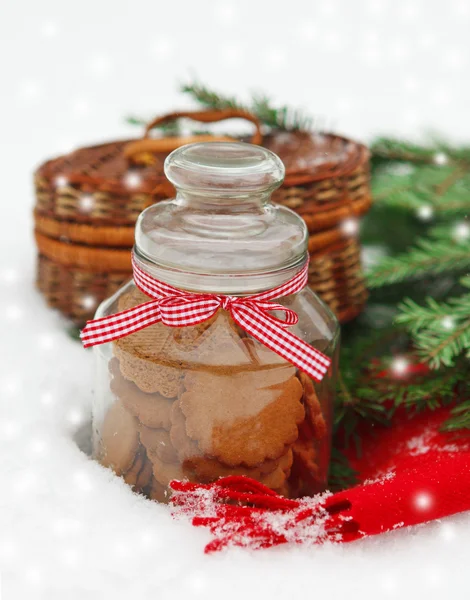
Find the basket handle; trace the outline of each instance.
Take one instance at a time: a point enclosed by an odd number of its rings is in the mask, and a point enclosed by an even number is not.
[[[151,130],[156,126],[182,118],[187,118],[204,123],[210,123],[235,118],[239,118],[244,119],[254,124],[256,128],[251,140],[252,144],[261,145],[263,137],[261,131],[261,126],[260,122],[256,116],[246,111],[238,109],[229,109],[200,111],[180,111],[167,114],[156,118],[146,125],[144,137],[148,138]]]

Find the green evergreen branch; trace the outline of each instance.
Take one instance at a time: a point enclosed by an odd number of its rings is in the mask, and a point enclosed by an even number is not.
[[[470,293],[461,297],[450,299],[448,303],[443,302],[441,303],[437,302],[431,297],[428,298],[425,306],[420,305],[408,298],[403,301],[399,306],[401,313],[396,319],[396,322],[405,325],[413,334],[424,328],[434,331],[449,331],[454,330],[456,323],[467,318],[470,313]]]
[[[447,420],[442,429],[445,431],[460,431],[464,429],[470,430],[470,398],[461,403],[451,411],[451,417]]]
[[[409,162],[417,164],[435,164],[440,162],[439,157],[443,155],[447,158],[449,163],[457,163],[466,164],[470,163],[470,147],[455,147],[444,142],[440,141],[434,141],[430,146],[424,146],[416,144],[412,142],[390,138],[378,138],[371,146],[373,157],[381,161],[394,162]]]
[[[333,446],[328,479],[328,486],[329,490],[335,492],[352,486],[357,483],[357,474],[354,469],[350,465],[348,459],[336,448]]]
[[[310,130],[313,125],[313,119],[304,113],[299,109],[294,109],[287,106],[274,106],[267,96],[254,94],[250,103],[247,104],[240,101],[234,96],[227,96],[219,93],[196,81],[181,86],[181,92],[188,94],[203,107],[217,110],[231,108],[251,112],[257,116],[262,123],[272,129],[277,130],[295,131],[296,130]]]
[[[367,274],[368,285],[373,288],[392,284],[406,280],[423,278],[444,273],[459,271],[470,267],[470,241],[467,240],[459,243],[451,239],[436,240],[423,238],[417,242],[416,247],[396,257],[386,257]]]
[[[420,163],[426,163],[431,164],[435,156],[436,150],[418,145],[410,142],[388,138],[379,138],[372,144],[371,149],[374,156],[389,161],[396,161]]]
[[[246,105],[242,104],[236,97],[232,96],[223,95],[212,90],[196,81],[180,86],[180,91],[183,93],[188,94],[201,105],[206,108],[221,110],[229,108],[239,110],[249,111],[251,109]]]
[[[464,352],[470,353],[470,293],[457,298],[452,298],[446,303],[438,303],[432,297],[428,298],[425,306],[421,306],[407,298],[399,307],[401,311],[396,320],[400,324],[405,325],[410,331],[421,358],[427,362],[434,368],[438,368],[443,365],[453,367],[455,359]]]
[[[458,364],[450,368],[443,368],[439,370],[434,370],[410,383],[405,399],[404,406],[413,413],[420,412],[425,409],[430,410],[435,410],[441,406],[445,406],[455,401],[458,389],[462,394],[464,398],[467,392],[463,389],[467,387],[468,374],[464,364]]]
[[[399,165],[393,163],[387,163],[377,170],[372,182],[372,187],[375,201],[381,205],[395,207],[411,211],[417,211],[420,207],[427,206],[438,216],[455,215],[461,214],[465,215],[469,212],[470,202],[469,196],[470,184],[470,166],[464,168],[460,165],[430,166],[410,166],[405,164]]]
[[[181,126],[179,121],[172,121],[167,123],[162,123],[154,127],[154,129],[158,129],[164,134],[168,136],[176,136],[181,134]],[[133,125],[139,126],[143,128],[151,121],[150,117],[148,120],[136,116],[130,115],[125,119],[128,124]]]
[[[452,333],[431,331],[430,329],[421,331],[415,336],[415,343],[421,357],[428,362],[434,368],[438,368],[443,365],[451,367],[454,363],[454,359],[465,351],[467,352],[467,356],[470,356],[470,318],[461,323]]]

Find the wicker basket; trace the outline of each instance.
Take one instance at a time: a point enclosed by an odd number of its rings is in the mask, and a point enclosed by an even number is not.
[[[367,293],[361,266],[360,245],[354,236],[357,229],[355,221],[369,210],[371,203],[369,161],[369,152],[365,146],[336,135],[304,132],[282,132],[265,137],[263,144],[280,156],[286,166],[286,175],[283,185],[273,193],[273,200],[294,210],[304,218],[309,232],[309,250],[311,257],[309,284],[315,291],[334,311],[342,322],[348,321],[360,313],[367,299]]]
[[[310,233],[309,250],[311,257],[309,284],[332,308],[343,323],[360,313],[367,296],[360,267],[360,248],[357,241],[345,234],[341,224],[346,218],[363,214],[370,205],[368,166],[368,153],[364,147],[337,136],[294,133],[269,136],[262,141],[260,126],[256,118],[240,111],[228,110],[192,113],[173,113],[157,119],[148,125],[143,139],[119,141],[81,149],[43,164],[35,173],[36,203],[35,212],[35,234],[38,251],[37,285],[49,304],[80,326],[93,315],[98,304],[131,277],[130,250],[133,244],[135,222],[140,212],[150,205],[173,195],[174,190],[164,176],[163,163],[169,152],[181,145],[195,141],[234,139],[226,136],[195,136],[152,139],[148,134],[155,125],[185,116],[205,123],[231,118],[244,118],[252,122],[257,130],[250,142],[260,143],[278,153],[286,164],[286,178],[282,187],[275,193],[274,200],[292,208],[304,217]]]
[[[294,210],[303,217],[310,233],[340,228],[345,219],[358,217],[367,212],[371,204],[369,164],[369,153],[366,147],[343,137],[327,134],[315,134],[300,132],[282,133],[266,137],[263,144],[280,156],[286,167],[286,175],[283,185],[273,193],[273,200]]]

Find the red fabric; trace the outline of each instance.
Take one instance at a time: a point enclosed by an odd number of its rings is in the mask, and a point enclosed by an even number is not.
[[[455,436],[440,432],[439,427],[448,415],[448,409],[441,409],[432,413],[424,413],[409,419],[402,414],[396,418],[391,428],[371,430],[363,434],[363,453],[360,458],[351,453],[350,460],[359,473],[361,484],[336,494],[311,499],[289,500],[279,496],[261,484],[244,477],[227,477],[207,486],[173,481],[175,513],[191,515],[194,525],[209,527],[215,538],[206,548],[207,552],[218,550],[228,545],[237,545],[257,548],[289,543],[320,543],[328,539],[340,542],[345,542],[441,518],[470,509],[470,434]]]

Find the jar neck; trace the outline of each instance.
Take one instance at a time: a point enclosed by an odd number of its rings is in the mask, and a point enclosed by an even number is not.
[[[211,274],[207,272],[195,273],[167,267],[148,260],[139,253],[138,247],[134,247],[134,256],[138,265],[156,279],[179,289],[195,292],[240,296],[256,294],[282,285],[291,279],[304,267],[308,257],[307,253],[302,255],[294,262],[279,269],[269,271],[250,273]]]
[[[201,190],[197,192],[193,190],[189,190],[178,188],[175,200],[180,207],[189,206],[193,209],[208,210],[214,213],[225,212],[229,209],[231,213],[237,212],[256,213],[263,211],[271,199],[271,191],[256,192],[242,194],[236,190],[213,191],[209,190]]]

